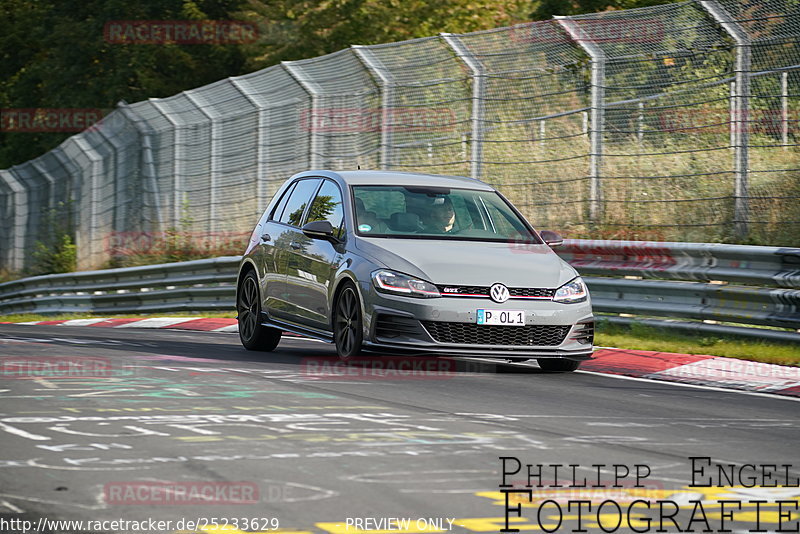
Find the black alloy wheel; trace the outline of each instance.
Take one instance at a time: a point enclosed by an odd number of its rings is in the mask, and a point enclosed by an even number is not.
[[[242,344],[247,350],[272,351],[277,347],[281,337],[281,330],[261,325],[261,304],[257,276],[253,271],[249,271],[243,279],[239,288],[237,300],[237,315],[239,335]]]
[[[334,306],[334,315],[333,324],[335,345],[340,359],[346,361],[355,357],[361,353],[363,338],[363,327],[360,304],[355,287],[348,281],[339,293]]]

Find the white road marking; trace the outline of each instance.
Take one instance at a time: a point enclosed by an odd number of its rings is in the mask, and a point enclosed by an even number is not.
[[[637,381],[682,387],[736,394],[761,397],[777,400],[783,400],[796,402],[800,402],[800,397],[796,397],[781,395],[726,388],[703,385],[652,379],[609,374],[592,371],[579,370],[574,373],[595,375],[610,378]]]
[[[1,422],[0,423],[0,429],[12,434],[18,435],[18,436],[33,440],[50,440],[50,437],[34,434],[28,432],[6,424]]]
[[[101,322],[105,321],[108,319],[100,318],[90,318],[86,319],[76,319],[64,321],[60,326],[87,326],[95,324]]]
[[[181,318],[177,317],[162,317],[160,318],[150,318],[137,321],[116,326],[113,328],[163,328],[190,321],[196,320],[198,318],[190,317],[185,317]]]
[[[24,510],[12,504],[5,500],[0,500],[0,505],[10,510],[15,513],[24,513]]]

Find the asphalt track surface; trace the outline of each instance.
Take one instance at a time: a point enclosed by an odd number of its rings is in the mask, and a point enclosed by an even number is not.
[[[274,353],[245,352],[235,334],[80,327],[0,325],[0,355],[5,363],[0,388],[0,532],[22,532],[21,519],[29,531],[52,532],[206,532],[269,531],[344,534],[406,532],[497,532],[504,526],[503,457],[518,459],[522,469],[505,477],[505,483],[533,493],[510,493],[510,526],[524,532],[602,532],[639,532],[722,531],[719,500],[738,502],[724,528],[737,532],[797,530],[800,462],[800,404],[794,399],[584,373],[548,374],[533,366],[511,366],[472,360],[418,360],[432,372],[411,372],[392,357],[347,367],[336,366],[331,345],[298,338],[285,338]],[[12,372],[12,362],[78,362],[69,376]],[[675,524],[659,518],[659,500],[676,503]],[[107,522],[70,526],[39,524],[39,519]],[[589,500],[593,508],[579,517],[568,501]],[[735,481],[718,480],[717,466],[729,466]],[[649,511],[640,501],[628,520],[626,512],[636,498],[651,502]],[[159,529],[135,522],[173,521]],[[528,481],[525,464],[542,473]],[[86,362],[101,363],[102,371],[88,372]],[[597,506],[610,499],[623,511],[609,504],[597,515]],[[709,524],[697,520],[697,501]],[[517,461],[508,459],[504,469],[513,471]],[[583,483],[597,488],[568,488]]]

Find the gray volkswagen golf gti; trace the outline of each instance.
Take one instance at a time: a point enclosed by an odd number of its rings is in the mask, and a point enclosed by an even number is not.
[[[592,355],[594,322],[587,288],[577,272],[550,249],[562,240],[556,233],[544,231],[541,236],[499,192],[483,182],[468,178],[379,171],[310,171],[297,174],[283,184],[255,227],[240,266],[237,287],[238,326],[241,340],[246,349],[272,351],[278,344],[283,330],[335,343],[340,359],[350,359],[364,350],[406,350],[518,360],[536,359],[545,371],[572,371]]]

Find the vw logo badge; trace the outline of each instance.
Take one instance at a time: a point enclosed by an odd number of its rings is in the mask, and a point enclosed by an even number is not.
[[[492,300],[498,303],[502,303],[508,300],[510,296],[509,290],[504,284],[496,283],[490,287],[490,296]]]

